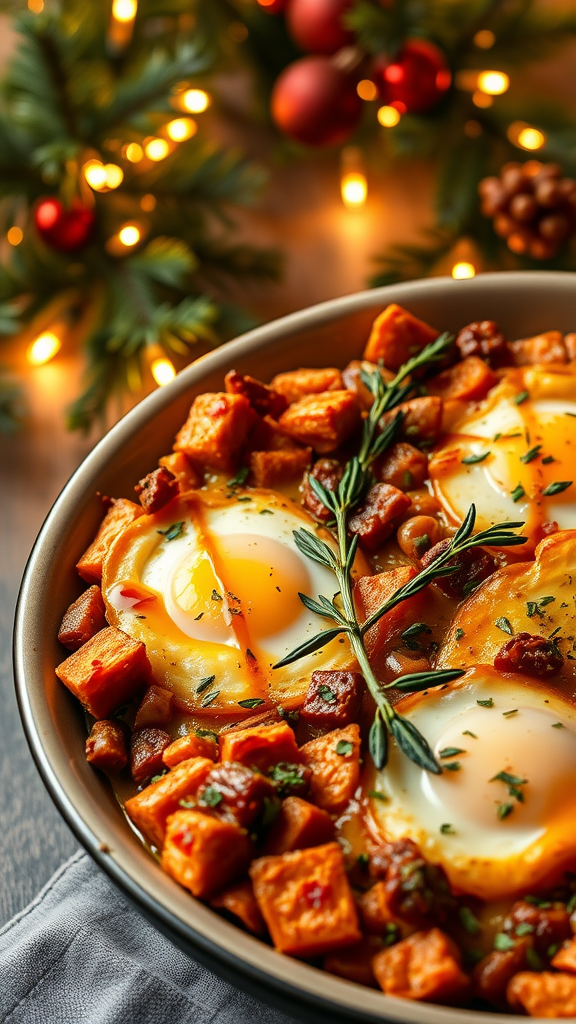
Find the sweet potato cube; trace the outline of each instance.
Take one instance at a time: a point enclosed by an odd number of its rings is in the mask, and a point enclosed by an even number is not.
[[[164,839],[167,818],[179,809],[181,800],[194,799],[199,787],[204,781],[213,767],[213,762],[207,758],[197,757],[181,763],[169,772],[126,801],[125,806],[126,812],[137,828],[153,846],[161,848]]]
[[[107,625],[105,617],[105,606],[99,586],[93,585],[81,594],[79,598],[70,605],[63,617],[58,634],[58,641],[71,651],[76,651]]]
[[[437,395],[430,395],[408,400],[397,407],[384,414],[380,421],[380,426],[383,427],[396,418],[399,411],[403,414],[403,419],[397,434],[396,438],[416,443],[437,441],[442,429],[442,416],[443,406],[442,399]]]
[[[334,390],[306,396],[293,404],[281,416],[279,421],[281,428],[298,441],[311,447],[320,454],[334,451],[359,427],[361,420],[360,406],[356,397],[352,392],[344,390]]]
[[[558,969],[576,973],[576,938],[572,938],[565,944],[561,948],[554,956],[551,961],[551,966]]]
[[[354,589],[354,598],[361,621],[365,621],[402,587],[417,575],[416,570],[411,566],[404,565],[376,575],[360,577]],[[424,590],[402,602],[390,611],[384,614],[365,634],[365,642],[368,655],[372,659],[410,624],[420,620],[426,599]]]
[[[363,676],[359,673],[339,670],[317,670],[312,673],[311,680],[300,715],[301,719],[310,725],[330,729],[344,726],[354,721],[364,690]]]
[[[454,942],[437,927],[426,931],[419,931],[377,954],[372,961],[373,970],[379,985],[386,994],[403,998],[436,1002],[460,1003],[469,992],[470,984],[468,976],[462,971],[460,954]]]
[[[503,951],[493,950],[475,966],[472,975],[474,994],[500,1009],[507,1009],[506,990],[512,977],[524,968],[528,942],[528,938],[519,938],[512,949]]]
[[[564,336],[564,343],[567,353],[567,357],[569,362],[576,361],[576,333],[570,333]]]
[[[211,816],[200,811],[182,809],[171,815],[168,820],[161,862],[163,869],[197,898],[209,898],[217,891],[240,877],[246,870],[251,859],[252,847],[247,834],[236,823]]]
[[[127,755],[125,731],[121,723],[116,720],[98,720],[93,725],[85,747],[87,762],[105,772],[118,772],[126,766],[128,759]]]
[[[368,551],[376,551],[392,533],[401,520],[411,504],[411,499],[402,491],[390,484],[384,483],[378,483],[370,488],[364,500],[351,517],[348,524],[350,532],[358,535],[360,547]]]
[[[391,908],[387,887],[384,881],[378,881],[360,896],[358,903],[363,924],[366,931],[376,935],[385,935],[389,926],[399,924]]]
[[[271,416],[267,415],[262,417],[258,417],[255,424],[250,433],[248,441],[248,446],[250,450],[259,451],[273,451],[294,450],[300,447],[296,441],[282,430],[277,423]]]
[[[301,957],[312,957],[355,942],[361,938],[356,909],[346,874],[342,850],[338,843],[333,842],[322,846],[258,859],[251,864],[250,872],[256,897],[276,948],[282,952]]]
[[[171,735],[164,730],[156,727],[145,727],[132,732],[131,738],[130,761],[131,774],[134,781],[139,785],[163,771],[163,752],[171,744]]]
[[[109,626],[98,633],[81,648],[72,654],[56,668],[56,674],[64,684],[79,700],[89,713],[96,718],[104,718],[133,697],[140,687],[150,679],[151,670],[144,643],[133,639],[113,626]]]
[[[340,371],[335,368],[329,368],[311,369],[304,368],[279,374],[273,378],[270,386],[277,392],[284,396],[288,404],[296,402],[305,396],[328,391],[340,390],[344,387]]]
[[[250,376],[246,375],[242,376],[234,370],[230,370],[225,376],[225,388],[227,393],[245,395],[255,412],[262,416],[267,415],[277,419],[286,408],[288,403],[285,397],[270,387]]]
[[[398,442],[390,447],[381,458],[376,461],[374,469],[378,479],[403,491],[407,491],[422,487],[428,474],[428,458],[423,452],[406,442]]]
[[[210,905],[217,909],[222,909],[233,915],[244,925],[246,929],[254,934],[261,936],[266,933],[266,926],[255,897],[251,881],[245,880],[229,886],[211,898]]]
[[[292,729],[285,721],[222,733],[219,738],[220,760],[240,763],[249,767],[253,766],[264,772],[279,762],[299,763],[301,759]]]
[[[270,451],[254,451],[250,453],[249,465],[256,487],[274,488],[302,476],[309,466],[311,461],[311,448],[294,448],[293,449]]]
[[[186,455],[182,452],[174,452],[169,455],[159,458],[159,465],[170,471],[177,481],[179,490],[182,493],[200,486],[202,482],[202,478]]]
[[[288,796],[282,803],[279,814],[272,825],[267,837],[264,848],[264,854],[278,855],[291,851],[317,846],[330,842],[334,837],[334,823],[327,812],[296,796]]]
[[[375,320],[364,353],[364,358],[374,363],[382,360],[385,367],[391,370],[398,370],[401,365],[438,337],[440,332],[398,305],[393,302]]]
[[[541,1018],[576,1018],[576,978],[573,974],[544,971],[540,973],[524,971],[514,975],[508,984],[506,993],[508,1002],[512,1009],[522,1011],[529,1016]]]
[[[170,720],[173,697],[172,692],[153,683],[147,690],[136,712],[134,723],[134,729],[136,730],[151,726],[165,727]]]
[[[563,364],[568,361],[567,349],[562,334],[558,331],[552,330],[533,337],[514,341],[508,345],[512,354],[513,365],[520,366],[555,363]]]
[[[256,416],[248,400],[244,395],[221,393],[205,393],[197,397],[193,403],[187,420],[176,436],[174,450],[184,452],[195,465],[229,472],[234,468],[235,456],[244,443]]]
[[[143,508],[127,499],[113,499],[93,541],[82,556],[76,566],[77,570],[81,577],[89,583],[100,583],[102,576],[102,568],[104,558],[115,539],[136,519],[144,514]]]
[[[198,757],[207,758],[215,762],[218,754],[218,744],[216,739],[211,735],[203,736],[196,732],[192,732],[175,740],[164,750],[162,757],[165,765],[172,768],[183,761]]]
[[[477,356],[471,355],[440,373],[427,382],[427,388],[430,394],[439,396],[445,401],[457,400],[462,401],[478,400],[484,398],[488,392],[498,382],[495,374],[482,359]]]
[[[152,471],[139,481],[135,488],[144,511],[148,514],[153,514],[161,509],[180,493],[177,478],[164,466],[159,466],[156,470]]]
[[[359,726],[355,723],[309,741],[300,748],[300,755],[305,764],[311,768],[310,799],[329,813],[339,813],[346,807],[352,798],[359,784],[360,772],[359,762],[360,752],[360,737]]]

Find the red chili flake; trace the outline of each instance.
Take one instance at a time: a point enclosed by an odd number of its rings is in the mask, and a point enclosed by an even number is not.
[[[321,909],[322,905],[330,895],[330,886],[314,879],[303,883],[301,890],[302,897],[315,909]]]

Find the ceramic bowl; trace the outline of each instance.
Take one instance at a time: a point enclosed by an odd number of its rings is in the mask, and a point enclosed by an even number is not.
[[[182,949],[220,975],[264,1001],[303,1021],[364,1022],[400,1021],[421,1024],[509,1024],[510,1016],[447,1008],[398,1000],[327,974],[307,964],[277,953],[185,893],[144,849],[128,826],[106,780],[88,766],[84,756],[85,726],[81,708],[55,677],[54,668],[63,658],[55,636],[62,613],[81,589],[73,566],[94,535],[102,511],[97,492],[119,496],[133,496],[133,486],[172,446],[174,434],[186,417],[192,399],[203,391],[220,390],[229,367],[268,381],[277,372],[303,366],[344,365],[361,354],[372,320],[389,302],[398,302],[439,329],[453,331],[473,320],[496,319],[508,337],[515,338],[554,328],[567,332],[576,330],[576,276],[564,273],[528,272],[481,275],[465,282],[442,278],[392,286],[339,298],[293,314],[256,329],[197,360],[170,383],[147,397],[101,440],[66,485],[41,530],[24,575],[16,618],[14,655],[17,692],[25,730],[37,766],[54,801],[80,842],[146,918]]]

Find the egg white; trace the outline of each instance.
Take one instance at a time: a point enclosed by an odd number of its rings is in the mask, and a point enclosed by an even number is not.
[[[444,688],[405,698],[396,707],[424,734],[445,770],[437,776],[420,769],[393,744],[388,765],[372,784],[386,799],[370,799],[371,825],[380,838],[389,840],[412,838],[428,860],[443,866],[454,889],[488,900],[520,895],[558,881],[564,870],[576,868],[576,832],[573,825],[576,808],[576,708],[573,703],[524,677],[499,673],[489,665],[471,668],[462,679]],[[508,784],[493,778],[503,770],[526,781],[518,787],[522,800],[510,794]],[[513,808],[505,818],[499,817],[498,808],[509,804]],[[441,757],[448,747],[462,750],[458,755]],[[445,768],[453,761],[461,765],[456,772]],[[478,701],[493,702],[483,707]]]

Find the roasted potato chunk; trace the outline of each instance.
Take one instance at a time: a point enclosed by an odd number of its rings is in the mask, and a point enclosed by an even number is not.
[[[272,389],[284,396],[288,404],[296,402],[305,396],[333,390],[340,390],[344,387],[340,370],[332,367],[313,369],[302,368],[298,370],[281,373],[274,377],[270,385]]]
[[[380,359],[388,370],[396,370],[427,345],[438,337],[438,331],[395,303],[391,303],[375,320],[364,353],[364,359],[377,363]]]
[[[279,422],[282,429],[302,444],[312,447],[316,452],[323,454],[334,451],[356,431],[361,421],[360,407],[354,393],[344,390],[334,390],[306,396],[292,404],[280,418]]]
[[[246,441],[250,429],[257,418],[247,398],[242,394],[207,393],[198,396],[193,402],[187,421],[177,434],[174,449],[187,455],[195,465],[225,471],[233,471],[237,454]]]

